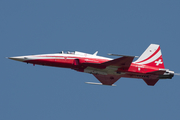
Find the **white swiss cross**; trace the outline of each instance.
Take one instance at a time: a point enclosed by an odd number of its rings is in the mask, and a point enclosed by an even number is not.
[[[158,61],[155,61],[156,65],[157,67],[158,65],[163,63],[160,58]]]

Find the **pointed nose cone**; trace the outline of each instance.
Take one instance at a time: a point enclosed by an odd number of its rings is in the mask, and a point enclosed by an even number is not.
[[[23,56],[19,56],[15,57],[8,57],[8,59],[10,59],[23,62],[25,59],[25,57]]]

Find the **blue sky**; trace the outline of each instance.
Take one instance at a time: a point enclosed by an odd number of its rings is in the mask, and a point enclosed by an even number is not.
[[[49,0],[0,0],[0,38],[1,42],[0,47],[1,60],[0,91],[0,120],[36,120],[40,119],[47,120],[51,119],[55,120],[58,119],[75,120],[73,119],[83,120],[102,119],[100,120],[118,119],[133,120],[131,119],[146,120],[158,120],[160,119],[167,120],[171,119],[176,120],[180,120],[180,102],[180,92],[179,88],[180,82],[180,77],[176,76],[171,80],[161,80],[153,87],[147,86],[142,80],[126,78],[122,78],[117,82],[115,87],[92,85],[85,84],[85,82],[98,82],[95,77],[89,74],[77,72],[69,69],[57,68],[27,64],[7,59],[4,57],[48,53],[55,53],[64,50],[75,50],[89,53],[93,53],[97,50],[99,51],[98,55],[109,57],[107,53],[134,55],[140,56],[145,49],[152,43],[161,45],[165,67],[176,72],[180,72],[179,63],[180,59],[179,55],[180,47],[179,48],[180,40],[180,0],[135,0],[120,0],[122,1],[114,0],[110,1],[102,0],[81,1],[55,0],[47,1]]]

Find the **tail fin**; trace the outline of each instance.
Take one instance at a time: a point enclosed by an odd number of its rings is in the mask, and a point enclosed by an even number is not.
[[[150,44],[150,45],[139,58],[138,60],[133,63],[140,64],[142,64],[154,67],[156,67],[164,69],[164,64],[161,51],[160,46],[156,44]]]

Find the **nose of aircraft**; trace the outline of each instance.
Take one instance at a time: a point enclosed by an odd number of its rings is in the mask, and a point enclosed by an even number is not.
[[[23,56],[18,56],[16,57],[8,57],[8,59],[10,59],[23,62],[26,58]]]

